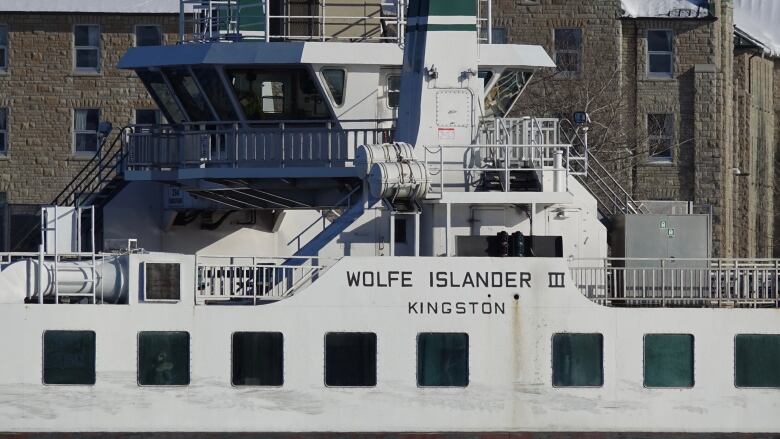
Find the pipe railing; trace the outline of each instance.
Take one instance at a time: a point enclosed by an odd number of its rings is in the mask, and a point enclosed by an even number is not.
[[[318,257],[240,257],[218,256],[196,256],[196,304],[215,304],[229,302],[239,304],[248,304],[255,305],[266,302],[280,300],[290,296],[300,289],[311,284],[328,268],[338,260]],[[294,260],[296,264],[290,264],[289,260]]]
[[[340,125],[333,122],[310,124],[282,122],[257,126],[210,124],[156,127],[152,129],[134,130],[128,137],[126,167],[131,170],[154,170],[164,168],[243,167],[270,167],[311,166],[342,167],[354,159],[355,150],[359,145],[392,142],[393,128],[379,128],[380,121],[342,121]]]
[[[333,2],[322,0],[305,3],[293,3],[288,0],[282,2],[281,10],[294,12],[282,14],[274,13],[268,0],[243,1],[233,0],[180,0],[179,33],[179,43],[198,43],[222,41],[230,42],[243,41],[347,41],[404,43],[408,0],[383,0],[355,2],[348,0]],[[482,42],[492,43],[492,0],[474,0],[477,4],[477,15],[478,39]]]
[[[606,259],[570,259],[570,270],[576,286],[583,295],[600,305],[622,307],[683,307],[722,308],[727,307],[780,308],[780,260],[772,259],[651,259],[610,258]]]
[[[448,191],[470,191],[484,183],[485,179],[499,177],[503,192],[512,192],[512,176],[522,172],[531,172],[536,175],[543,190],[550,191],[552,190],[543,187],[544,183],[543,174],[550,171],[555,176],[551,180],[555,186],[552,191],[563,192],[568,191],[568,179],[570,170],[567,164],[570,145],[562,144],[496,144],[494,145],[453,145],[430,147],[425,147],[423,151],[423,160],[432,180],[431,185],[432,193],[442,195]]]

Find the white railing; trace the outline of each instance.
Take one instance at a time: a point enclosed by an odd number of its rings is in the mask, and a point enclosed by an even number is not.
[[[571,273],[579,291],[594,302],[607,306],[643,307],[780,307],[780,297],[777,292],[780,287],[780,260],[770,259],[636,259],[611,258],[601,259],[570,260]]]
[[[266,302],[280,300],[290,296],[303,287],[310,285],[328,268],[336,261],[336,259],[304,257],[239,257],[217,256],[196,256],[196,304],[212,304],[229,302],[255,305]]]
[[[272,167],[276,168],[308,166],[342,167],[353,159],[356,147],[365,144],[385,143],[392,140],[393,128],[375,128],[380,121],[371,121],[366,128],[344,128],[330,122],[315,126],[306,126],[300,123],[280,123],[258,127],[243,127],[239,125],[216,125],[205,128],[197,126],[182,127],[166,126],[133,130],[128,136],[126,162],[127,170],[151,170],[163,168],[234,167]]]
[[[323,0],[303,2],[282,1],[279,5],[283,13],[272,11],[270,0],[180,0],[179,43],[252,40],[263,41],[335,41],[388,42],[403,44],[405,35],[408,0],[343,0],[336,2]],[[492,0],[475,0],[477,4],[477,23],[479,40],[492,43]]]
[[[570,145],[560,144],[541,145],[537,144],[494,144],[490,145],[453,145],[430,147],[425,147],[423,151],[423,159],[431,179],[432,195],[441,195],[448,191],[475,191],[485,188],[485,185],[495,183],[505,192],[513,191],[512,180],[522,174],[534,178],[539,186],[539,190],[567,191],[569,171],[568,162]],[[543,188],[545,171],[554,173],[550,180],[555,188]]]

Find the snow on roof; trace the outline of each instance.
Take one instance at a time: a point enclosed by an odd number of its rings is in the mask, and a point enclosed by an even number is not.
[[[745,33],[753,39],[762,44],[765,51],[771,56],[780,57],[780,13],[780,1],[774,0],[735,0],[734,5],[734,25],[741,31]]]
[[[83,13],[179,13],[179,0],[0,0],[0,12],[60,12]]]
[[[621,0],[622,7],[624,12],[624,17],[637,18],[705,18],[710,17],[709,4],[709,0]]]

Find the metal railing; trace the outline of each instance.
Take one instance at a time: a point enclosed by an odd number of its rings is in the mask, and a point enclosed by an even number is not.
[[[330,121],[313,127],[311,122],[279,122],[256,127],[245,127],[239,124],[158,126],[150,129],[135,130],[129,134],[126,148],[127,168],[131,170],[151,170],[163,168],[233,167],[286,167],[309,166],[342,167],[354,159],[355,150],[359,145],[392,142],[393,128],[377,128],[382,121],[346,121],[342,123],[366,127],[344,128]]]
[[[541,175],[545,172],[556,172],[555,177],[560,176],[558,191],[568,191],[568,178],[570,170],[567,164],[570,145],[561,144],[543,145],[534,144],[518,145],[450,145],[424,148],[423,159],[431,179],[431,193],[441,195],[450,190],[467,191],[484,186],[488,180],[499,182],[503,192],[512,192],[512,179],[520,173],[532,173],[541,186],[542,182]]]
[[[109,144],[109,136],[103,138],[95,154],[84,165],[81,169],[71,180],[54,198],[48,205],[52,206],[62,206],[89,207],[96,201],[96,196],[115,179],[121,177],[126,152],[123,146],[130,128],[128,125],[119,130],[117,134]],[[40,230],[40,211],[35,223],[22,236],[17,242],[24,244],[28,238]]]
[[[571,273],[579,291],[592,301],[605,306],[632,307],[683,307],[722,308],[727,307],[780,308],[780,260],[768,259],[637,259],[610,258],[598,259],[570,260]]]
[[[296,1],[284,0],[276,6],[283,12],[272,9],[270,0],[180,0],[179,43],[227,41],[333,41],[390,42],[404,45],[408,0],[341,0],[337,2],[324,0]],[[475,0],[477,7],[478,39],[485,42],[492,43],[492,0]]]
[[[256,305],[261,303],[280,300],[290,296],[300,289],[311,284],[328,268],[336,261],[335,259],[303,257],[240,257],[218,256],[196,256],[197,277],[196,282],[196,304],[208,304],[231,303]],[[291,259],[296,264],[290,264]]]
[[[560,131],[566,140],[574,146],[571,151],[573,175],[583,184],[596,199],[603,215],[607,217],[613,217],[617,215],[646,214],[650,213],[646,206],[636,201],[596,156],[590,153],[587,146],[587,132],[582,136],[570,121],[563,119],[560,125]]]

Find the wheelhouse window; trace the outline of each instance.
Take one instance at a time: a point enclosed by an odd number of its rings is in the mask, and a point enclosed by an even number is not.
[[[377,379],[376,367],[377,343],[376,333],[328,333],[325,338],[325,382],[326,386],[343,387],[376,387]]]
[[[340,106],[344,104],[344,99],[346,80],[346,71],[342,69],[332,69],[323,69],[321,73],[324,80],[328,88],[328,90],[333,101],[336,106]]]
[[[52,331],[45,331],[43,335],[43,383],[61,385],[94,385],[96,381],[95,366],[95,354],[96,336],[94,331],[65,331],[56,330]]]
[[[648,68],[648,75],[652,77],[672,77],[673,73],[673,34],[671,30],[648,30],[647,34],[648,54],[648,58],[647,62]]]
[[[164,72],[168,78],[174,93],[182,105],[190,120],[195,121],[215,121],[216,117],[212,113],[204,95],[194,77],[186,67],[181,68],[165,69]]]
[[[390,109],[398,108],[400,104],[401,84],[401,75],[389,75],[387,78],[387,104]]]
[[[301,120],[324,119],[329,117],[328,109],[324,99],[319,89],[313,80],[309,71],[301,68],[275,69],[226,69],[228,80],[245,115],[248,120]]]
[[[76,109],[74,112],[74,151],[77,153],[93,153],[97,151],[98,147],[98,130],[100,115],[100,109]]]
[[[177,386],[188,385],[190,381],[190,337],[188,332],[140,332],[138,336],[138,357],[137,376],[138,384],[144,386]]]
[[[553,387],[601,387],[603,383],[603,334],[560,333],[553,336],[552,352],[553,356]]]
[[[0,25],[0,72],[5,72],[8,68],[8,50],[9,42],[8,33],[8,29],[7,25]]]
[[[467,387],[469,383],[469,338],[467,333],[420,333],[417,339],[417,384],[421,387]]]
[[[100,72],[100,30],[98,25],[75,25],[74,30],[75,56],[75,70],[78,72]]]
[[[687,334],[647,334],[644,338],[644,386],[652,388],[689,388],[694,386],[694,336]]]
[[[142,81],[152,97],[164,113],[166,119],[174,123],[182,123],[187,119],[167,85],[162,75],[159,71],[144,70],[136,72],[139,77]]]
[[[7,108],[0,108],[0,155],[6,155],[8,148],[8,112]]]
[[[651,161],[671,161],[672,157],[674,128],[674,118],[672,114],[648,114],[647,119],[648,149],[648,154]]]
[[[554,36],[555,58],[557,68],[559,72],[573,74],[579,73],[581,69],[582,33],[582,29],[576,28],[568,29],[554,29]]]
[[[735,336],[735,387],[750,388],[780,388],[780,334],[769,335],[765,334],[745,334]]]
[[[192,70],[221,121],[236,121],[239,119],[235,111],[227,90],[218,72],[213,67],[193,67]]]
[[[158,46],[162,45],[162,32],[160,26],[154,25],[137,25],[135,28],[135,44],[137,47],[148,46]]]
[[[233,334],[232,341],[232,385],[237,386],[283,386],[283,334],[278,332],[238,332]]]

